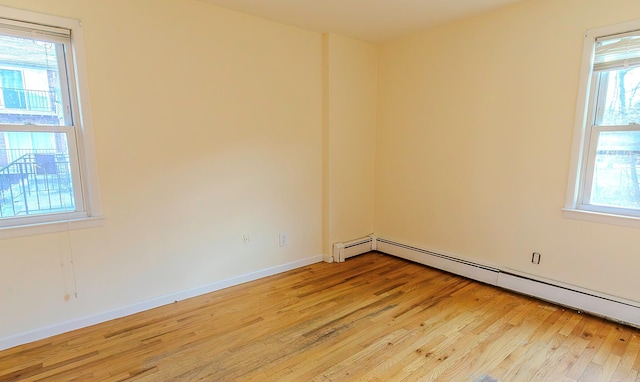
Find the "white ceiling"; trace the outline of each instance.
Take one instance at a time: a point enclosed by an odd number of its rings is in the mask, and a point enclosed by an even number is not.
[[[320,32],[330,32],[372,42],[381,42],[431,26],[522,0],[200,0],[207,3],[282,23]]]

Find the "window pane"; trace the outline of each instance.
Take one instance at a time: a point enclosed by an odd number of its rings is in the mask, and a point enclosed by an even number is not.
[[[594,170],[591,197],[591,204],[634,209],[640,209],[640,187],[638,179],[638,162],[640,158],[640,131],[614,131],[612,132],[600,132],[598,142]]]
[[[600,109],[600,118],[596,121],[596,125],[625,125],[633,123],[640,123],[640,67],[619,69],[600,73],[600,86],[604,87],[600,93],[604,99],[598,102]]]
[[[13,217],[74,211],[76,210],[67,137],[66,133],[42,132],[0,132],[0,217]]]
[[[61,69],[58,64],[65,61],[58,59],[64,50],[64,45],[25,38],[6,36],[0,35],[0,124],[23,124],[54,125],[58,126],[71,124],[65,116],[63,92],[61,88]]]

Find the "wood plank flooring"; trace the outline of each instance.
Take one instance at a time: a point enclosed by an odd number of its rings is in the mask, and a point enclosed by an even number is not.
[[[393,257],[373,253],[353,258],[342,264],[317,264],[134,315],[0,352],[0,381],[364,381],[469,381],[473,382],[550,381],[640,381],[640,331],[515,294]]]

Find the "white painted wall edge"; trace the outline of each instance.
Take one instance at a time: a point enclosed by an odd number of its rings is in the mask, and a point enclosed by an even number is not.
[[[173,303],[177,301],[183,300],[270,276],[299,268],[323,261],[323,255],[318,255],[234,277],[191,289],[177,292],[143,301],[105,312],[68,321],[27,332],[0,338],[0,351],[57,335],[137,313]]]

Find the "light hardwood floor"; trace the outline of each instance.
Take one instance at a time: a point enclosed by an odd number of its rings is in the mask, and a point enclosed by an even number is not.
[[[373,253],[353,258],[342,264],[321,263],[26,345],[0,352],[0,381],[232,381],[467,381],[478,382],[505,381],[640,381],[640,331],[498,289],[393,257]]]

